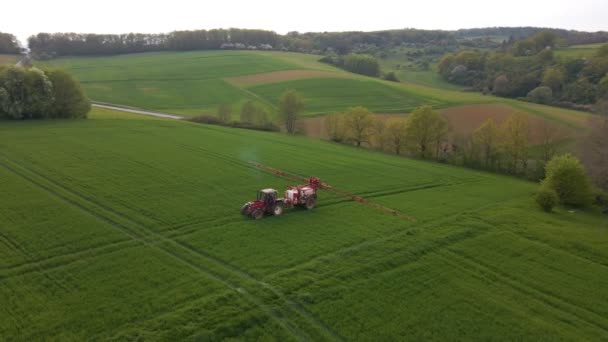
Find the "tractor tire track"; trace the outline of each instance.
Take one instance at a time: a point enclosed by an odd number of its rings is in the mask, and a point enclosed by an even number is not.
[[[0,280],[9,279],[37,272],[46,273],[50,271],[62,268],[78,262],[83,262],[89,259],[144,245],[130,239],[117,243],[113,243],[60,255],[34,260],[0,269]]]
[[[256,287],[271,290],[259,281],[246,273],[218,259],[184,244],[150,230],[122,214],[88,199],[34,171],[4,156],[4,162],[0,161],[0,166],[23,178],[54,196],[107,223],[114,228],[126,234],[133,239],[141,242],[145,245],[158,250],[185,264],[208,277],[215,280],[240,293],[263,310],[268,316],[273,318],[276,322],[298,339],[307,340],[311,339],[307,333],[299,329],[287,316],[292,309],[296,313],[305,312],[302,307],[295,311],[291,307],[295,303],[284,301],[280,307],[275,306],[271,309],[266,305],[260,295],[255,296]],[[303,318],[312,324],[318,335],[330,340],[339,339],[336,334],[331,334],[331,329],[325,326],[323,322],[315,321],[311,314]],[[191,260],[175,251],[176,249],[198,258],[198,262]],[[44,184],[23,173],[31,173],[49,184]],[[241,285],[253,287],[253,291],[246,291]],[[198,263],[202,261],[209,266],[205,268]],[[242,284],[232,278],[241,278]],[[270,293],[281,293],[275,289]],[[222,269],[227,275],[216,269]],[[52,187],[58,188],[63,194]],[[14,165],[16,165],[20,170],[16,169]]]
[[[444,258],[447,262],[467,273],[477,277],[481,277],[477,273],[466,267],[461,265],[467,264],[474,268],[481,270],[481,272],[492,275],[495,279],[500,279],[501,283],[506,285],[518,292],[524,295],[535,299],[567,316],[575,317],[580,320],[603,331],[605,335],[608,331],[608,325],[605,317],[601,314],[575,303],[537,287],[526,283],[500,271],[479,261],[448,248],[444,251],[450,255]],[[459,259],[459,262],[454,261]]]
[[[438,218],[407,226],[407,229],[384,235],[372,240],[366,240],[362,242],[356,242],[329,253],[321,254],[313,257],[305,261],[288,267],[269,274],[264,277],[264,279],[268,279],[285,272],[290,272],[294,270],[316,262],[330,258],[334,258],[373,246],[377,244],[407,235],[414,229],[419,229],[447,222],[452,222],[461,216],[468,215],[496,206],[501,205],[505,202],[511,201],[517,198],[511,198],[504,200],[491,203],[485,205],[479,206],[474,209],[459,212],[453,215]],[[529,195],[523,195],[520,197],[526,197]]]
[[[141,242],[148,247],[158,250],[209,278],[214,280],[241,294],[260,308],[270,317],[271,317],[282,327],[300,340],[304,340],[308,339],[306,335],[298,330],[290,323],[286,322],[282,315],[277,314],[274,310],[269,310],[261,300],[257,299],[239,286],[232,283],[226,279],[200,266],[199,264],[187,259],[171,250],[154,241],[148,236],[142,235],[138,232],[93,210],[88,208],[77,202],[49,188],[6,164],[7,158],[5,157],[5,163],[0,162],[1,166],[44,190],[48,193],[76,207],[84,212],[93,216],[99,219],[129,236],[133,239]],[[83,198],[72,192],[71,195],[83,201]],[[38,271],[45,274],[42,269]],[[27,170],[25,167],[21,169]],[[19,164],[13,161],[12,163]]]

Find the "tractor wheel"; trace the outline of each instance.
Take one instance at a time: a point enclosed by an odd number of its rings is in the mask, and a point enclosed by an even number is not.
[[[282,203],[277,203],[274,208],[273,213],[275,216],[279,216],[283,213],[284,209],[284,204]]]
[[[257,220],[262,218],[264,213],[263,212],[262,210],[258,209],[257,209],[253,211],[251,215],[252,218]]]
[[[310,210],[314,208],[316,204],[316,199],[314,197],[310,197],[306,199],[305,206],[307,210]]]

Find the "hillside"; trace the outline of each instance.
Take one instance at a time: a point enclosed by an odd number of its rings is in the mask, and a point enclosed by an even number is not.
[[[432,77],[433,81],[417,82],[406,80],[400,84],[353,74],[317,61],[318,56],[294,53],[238,51],[199,51],[195,52],[146,53],[106,57],[83,57],[61,58],[48,62],[38,62],[39,66],[64,68],[75,75],[93,100],[190,116],[204,113],[215,114],[218,104],[226,102],[233,104],[237,110],[244,101],[252,99],[273,107],[284,89],[293,88],[302,93],[306,100],[305,115],[314,116],[343,110],[350,106],[363,105],[375,112],[386,113],[406,113],[416,106],[427,104],[440,108],[470,104],[499,103],[511,106],[517,110],[578,126],[588,114],[584,113],[489,96],[449,89],[435,83],[441,81],[438,76],[422,76],[423,81]]]
[[[429,96],[357,76],[317,62],[318,56],[273,52],[224,51],[207,51],[203,52],[137,54],[111,57],[89,58],[65,58],[50,62],[51,66],[58,66],[68,69],[80,80],[91,98],[97,101],[106,102],[187,115],[215,112],[220,103],[231,103],[238,108],[247,100],[253,99],[264,103],[270,107],[274,106],[282,92],[287,88],[295,88],[308,99],[307,113],[311,115],[341,110],[352,105],[363,104],[377,111],[405,112],[423,103],[443,104]]]
[[[601,340],[608,332],[608,303],[606,269],[608,265],[608,225],[598,212],[560,209],[549,215],[537,209],[531,197],[537,185],[512,178],[390,156],[305,138],[155,119],[96,109],[86,121],[0,122],[0,216],[4,222],[0,237],[0,335],[1,340],[30,340],[40,338],[63,340],[93,339],[216,340],[227,338],[275,340],[390,340],[398,336],[403,340],[541,339]],[[318,207],[312,211],[292,210],[282,216],[253,221],[241,217],[238,208],[261,188],[274,187],[282,191],[287,181],[252,167],[249,160],[303,175],[317,175],[337,189],[347,190],[415,217],[414,223],[322,191]],[[113,79],[110,65],[107,73],[88,73],[89,77]],[[269,71],[258,63],[255,70]],[[137,73],[136,66],[123,71]]]

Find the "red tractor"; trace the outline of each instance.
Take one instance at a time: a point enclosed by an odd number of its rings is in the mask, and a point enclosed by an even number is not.
[[[254,219],[260,219],[266,214],[278,216],[282,214],[285,208],[291,208],[296,206],[300,206],[309,210],[315,208],[317,197],[317,189],[321,183],[319,179],[314,177],[310,177],[307,184],[289,187],[285,192],[283,198],[279,198],[277,190],[268,188],[258,191],[256,200],[248,202],[241,208],[241,214],[248,216]]]

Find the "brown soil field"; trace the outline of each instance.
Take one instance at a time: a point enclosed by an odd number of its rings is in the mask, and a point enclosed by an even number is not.
[[[233,85],[241,87],[247,87],[257,85],[275,83],[298,79],[319,78],[345,78],[352,77],[351,75],[344,73],[337,73],[328,71],[312,70],[286,70],[284,71],[280,71],[235,77],[225,78],[226,81]]]
[[[470,134],[488,119],[493,118],[497,124],[501,124],[513,113],[518,112],[526,114],[530,125],[530,141],[533,145],[542,142],[542,132],[548,129],[554,132],[558,132],[559,136],[563,139],[576,137],[577,132],[566,126],[554,123],[534,115],[523,112],[504,104],[485,104],[481,105],[469,105],[447,108],[439,111],[448,119],[453,134]],[[298,124],[299,128],[308,136],[318,138],[327,139],[324,124],[324,117],[314,117],[300,120]],[[394,117],[407,117],[406,113],[402,114],[377,114],[377,117],[383,120],[387,120]]]
[[[9,64],[14,64],[18,62],[19,56],[15,55],[4,55],[0,54],[0,65]]]

